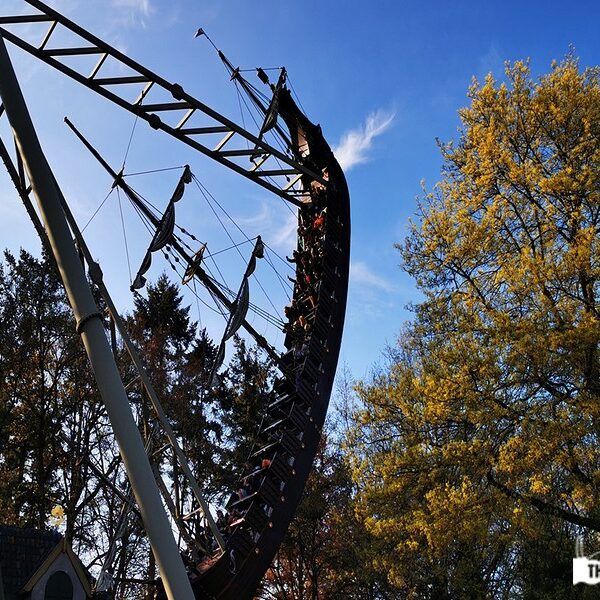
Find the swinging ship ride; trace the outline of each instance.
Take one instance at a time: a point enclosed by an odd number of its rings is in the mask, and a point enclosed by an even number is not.
[[[287,72],[282,68],[273,82],[263,68],[255,71],[268,93],[263,95],[221,51],[217,52],[235,83],[263,119],[253,134],[186,92],[182,84],[167,81],[38,0],[22,0],[29,10],[25,14],[0,16],[0,111],[10,122],[18,145],[14,156],[0,139],[0,155],[37,229],[56,257],[88,355],[109,415],[136,502],[160,569],[165,595],[171,598],[252,598],[274,558],[297,509],[315,457],[332,390],[343,331],[348,282],[350,242],[349,196],[345,177],[318,125],[313,124],[299,107],[287,83]],[[17,47],[169,136],[283,199],[297,214],[297,242],[290,263],[295,271],[290,303],[280,311],[286,338],[279,350],[254,328],[247,318],[250,309],[249,280],[264,254],[267,241],[257,237],[237,293],[227,293],[209,273],[204,260],[205,245],[194,253],[178,232],[188,232],[176,224],[175,206],[196,176],[186,166],[166,209],[159,215],[128,184],[122,172],[112,168],[70,120],[68,125],[152,228],[152,240],[131,288],[138,294],[154,254],[185,270],[182,283],[196,282],[207,289],[226,317],[226,326],[211,374],[211,384],[217,382],[227,340],[243,329],[268,356],[277,369],[271,402],[265,408],[249,459],[240,470],[240,481],[218,512],[204,498],[138,352],[104,284],[100,267],[93,259],[62,192],[43,155],[4,42]],[[198,541],[183,519],[169,522],[165,507],[172,505],[165,487],[149,469],[148,452],[135,425],[123,383],[117,379],[103,320],[91,296],[81,257],[91,280],[101,293],[152,404],[156,423],[186,476],[208,534]],[[110,570],[106,564],[97,581],[97,597],[110,597]],[[93,56],[97,60],[90,73],[74,67],[73,58]],[[183,562],[171,531],[180,527],[180,539],[192,559]],[[44,28],[37,43],[30,40],[34,27]],[[68,32],[69,44],[54,42],[65,39],[59,32]],[[133,87],[138,92],[134,100],[129,99]],[[110,551],[105,560],[115,559]]]

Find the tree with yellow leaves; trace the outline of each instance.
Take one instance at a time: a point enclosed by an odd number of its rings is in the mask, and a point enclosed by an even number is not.
[[[405,268],[415,278],[425,299],[414,308],[415,318],[403,331],[393,363],[385,373],[359,389],[365,408],[357,417],[353,456],[354,475],[359,488],[360,511],[371,532],[390,549],[374,559],[396,585],[413,598],[560,597],[571,592],[571,559],[576,535],[586,535],[588,543],[600,529],[600,389],[598,278],[600,274],[600,75],[597,69],[580,70],[577,60],[571,55],[538,80],[533,80],[527,62],[507,65],[505,82],[498,82],[491,76],[469,88],[470,106],[460,111],[462,126],[458,142],[441,145],[444,163],[441,182],[421,199],[418,217],[401,247]]]

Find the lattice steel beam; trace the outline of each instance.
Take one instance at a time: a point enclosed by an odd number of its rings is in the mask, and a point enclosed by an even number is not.
[[[294,158],[275,148],[187,93],[179,84],[170,82],[138,63],[65,17],[39,0],[24,0],[41,14],[11,16],[0,16],[0,33],[5,39],[102,96],[149,123],[152,127],[165,132],[205,155],[224,165],[297,206],[303,203],[298,197],[300,190],[291,190],[290,181],[299,182],[303,176],[327,186],[327,181]],[[13,30],[5,26],[31,25],[36,23],[50,23],[49,28],[38,46],[34,46]],[[81,69],[61,62],[60,58],[84,57],[98,55],[99,59],[89,75]],[[71,45],[52,48],[49,43],[65,29],[76,37]],[[103,77],[100,72],[108,62],[132,73],[126,76]],[[143,86],[136,100],[130,101],[124,96],[133,84]],[[196,115],[208,120],[207,125],[183,127]],[[268,161],[268,168],[259,170],[251,160],[242,162],[233,160],[253,156],[263,165]],[[207,137],[216,133],[225,134],[216,145],[209,147]],[[166,114],[182,115],[177,125],[171,125],[166,122]],[[150,101],[157,93],[164,97],[166,92],[174,101]]]

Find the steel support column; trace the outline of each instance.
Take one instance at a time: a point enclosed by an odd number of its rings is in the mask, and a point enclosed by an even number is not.
[[[140,435],[131,412],[126,394],[106,336],[100,314],[94,300],[70,234],[51,169],[43,153],[4,42],[0,35],[0,93],[36,198],[71,306],[102,397],[106,407],[132,488],[136,497],[148,536],[160,570],[168,598],[175,600],[193,600],[194,596],[173,535]]]

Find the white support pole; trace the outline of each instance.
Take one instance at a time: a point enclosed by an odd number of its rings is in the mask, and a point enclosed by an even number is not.
[[[3,39],[0,35],[0,94],[23,159],[27,172],[73,312],[101,394],[107,410],[127,473],[160,571],[168,598],[172,600],[194,600],[194,595],[176,544],[144,447],[142,439],[131,412],[127,397],[104,330],[103,324],[70,234],[52,172],[42,150]]]

